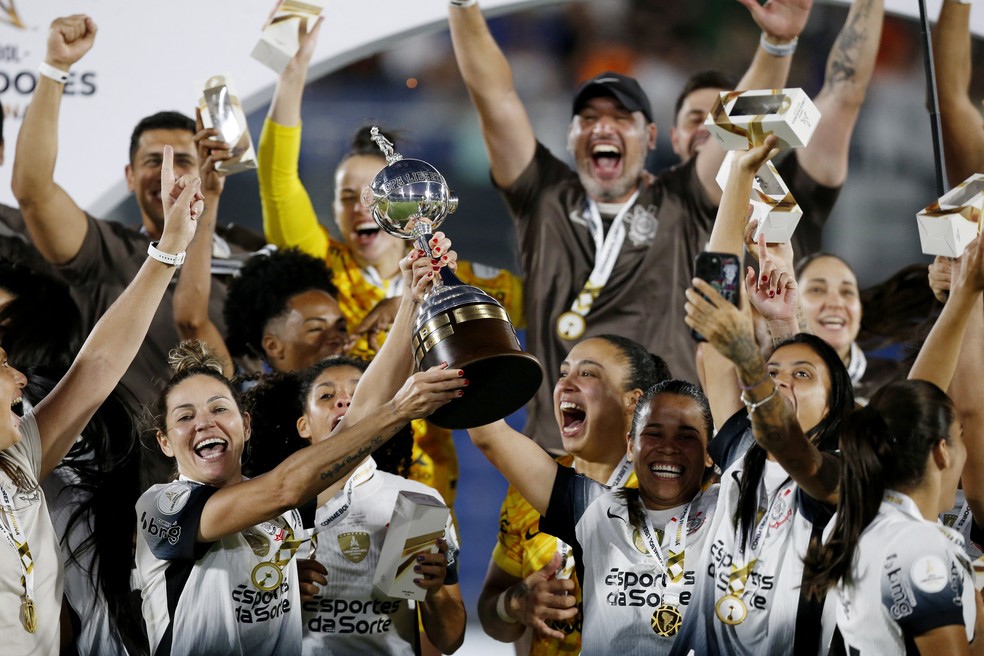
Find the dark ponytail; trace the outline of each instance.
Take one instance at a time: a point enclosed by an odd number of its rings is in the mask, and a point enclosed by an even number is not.
[[[863,532],[877,516],[886,488],[907,490],[918,485],[924,477],[927,456],[940,439],[949,440],[950,427],[955,418],[951,401],[938,387],[925,381],[903,381],[883,387],[873,396],[869,405],[854,412],[846,421],[841,438],[840,497],[832,534],[824,545],[812,543],[805,558],[804,589],[808,597],[822,599],[826,592],[840,581],[851,582],[855,552]]]

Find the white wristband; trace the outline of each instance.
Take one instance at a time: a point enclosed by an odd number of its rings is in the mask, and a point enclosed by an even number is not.
[[[774,44],[768,41],[764,32],[763,32],[760,38],[760,45],[763,50],[770,55],[776,57],[787,57],[792,55],[796,50],[798,42],[798,37],[794,37],[791,41],[781,44]]]
[[[496,613],[500,620],[511,625],[517,623],[517,620],[508,614],[506,607],[506,599],[507,591],[503,591],[497,598],[496,609]]]
[[[171,266],[180,266],[185,260],[186,254],[184,251],[177,254],[171,254],[161,251],[156,248],[158,241],[154,241],[149,244],[147,252],[150,257],[164,264]]]
[[[69,80],[69,72],[59,69],[44,62],[39,65],[39,73],[43,76],[63,85]]]
[[[478,0],[449,0],[449,5],[455,7],[464,8],[469,7],[476,4]]]

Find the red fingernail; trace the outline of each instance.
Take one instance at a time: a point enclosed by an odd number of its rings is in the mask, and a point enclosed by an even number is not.
[[[769,292],[769,296],[772,297],[776,296],[775,295],[775,292],[770,290]]]
[[[435,272],[440,270],[440,267],[438,266],[434,266],[433,269]]]
[[[463,379],[463,385],[466,386],[470,383],[469,382],[466,378],[464,381]]]
[[[463,397],[463,393],[464,394],[462,390],[459,390],[457,393],[457,397]]]
[[[460,377],[464,375],[464,374],[463,370],[458,370],[458,376]]]
[[[443,261],[447,261],[448,260],[448,256],[445,255],[441,257],[442,262]]]
[[[438,242],[438,240],[435,236],[431,241],[432,244],[437,244]]]
[[[440,247],[435,246],[433,250],[435,254],[436,253],[440,253],[441,250]]]
[[[433,277],[434,273],[433,270],[432,272],[428,272],[425,277],[429,278]]]
[[[764,275],[762,275],[761,280],[763,282],[767,282],[768,280],[768,276]]]
[[[419,257],[425,255],[425,251],[423,250],[418,249],[417,253]]]

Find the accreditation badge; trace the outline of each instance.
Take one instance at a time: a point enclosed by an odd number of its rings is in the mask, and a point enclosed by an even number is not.
[[[346,559],[354,563],[359,563],[368,555],[370,547],[370,535],[366,532],[347,532],[337,536],[338,545],[341,552]]]
[[[560,338],[565,340],[572,341],[579,340],[586,330],[586,322],[583,316],[572,311],[567,311],[559,316],[557,322],[557,333]]]
[[[742,623],[747,617],[747,607],[741,598],[731,593],[720,598],[716,603],[715,608],[715,612],[719,620],[728,625],[737,625]]]

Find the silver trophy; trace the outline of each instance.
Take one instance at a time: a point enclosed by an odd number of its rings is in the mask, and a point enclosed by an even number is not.
[[[446,361],[450,367],[463,369],[470,383],[463,396],[450,402],[431,415],[431,422],[446,428],[469,428],[490,423],[509,415],[531,399],[542,382],[543,368],[533,356],[523,351],[506,311],[496,299],[477,287],[463,283],[445,266],[419,312],[410,341],[419,371]],[[373,126],[371,136],[385,155],[387,164],[363,191],[362,200],[382,229],[394,236],[407,240],[415,240],[418,248],[432,255],[429,244],[432,233],[457,207],[458,201],[439,171],[427,162],[405,158],[394,152],[393,145]]]

